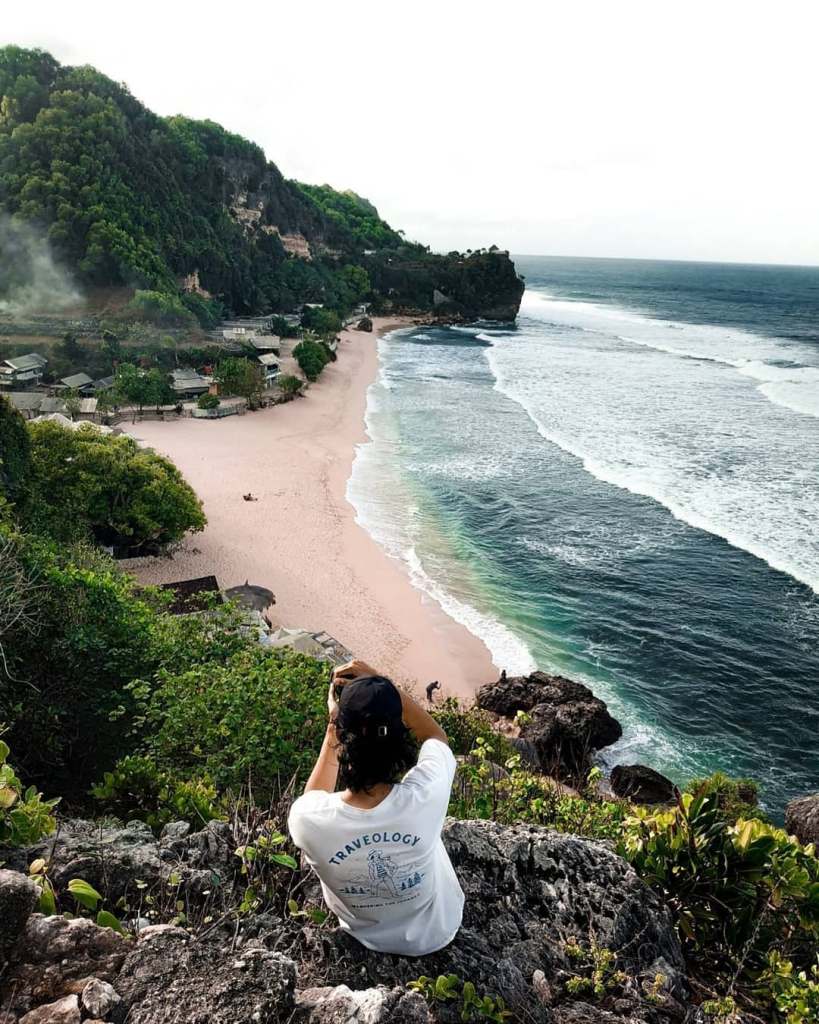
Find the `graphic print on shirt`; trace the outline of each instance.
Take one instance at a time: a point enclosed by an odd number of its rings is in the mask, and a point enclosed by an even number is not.
[[[399,867],[394,861],[392,856],[385,854],[380,850],[371,850],[366,857],[366,874],[362,873],[343,879],[344,887],[339,891],[347,895],[363,895],[390,900],[398,899],[421,883],[425,876],[418,871],[415,862]]]

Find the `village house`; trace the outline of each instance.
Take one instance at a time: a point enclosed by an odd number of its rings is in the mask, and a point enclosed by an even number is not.
[[[212,383],[212,378],[203,376],[190,367],[171,370],[171,388],[178,398],[190,398],[199,396],[209,391]]]
[[[47,364],[47,359],[36,353],[30,353],[25,355],[9,358],[0,362],[0,388],[15,388],[23,385],[31,387],[39,385],[43,375],[44,369]]]
[[[271,334],[257,335],[250,341],[250,345],[259,353],[274,353],[278,355],[280,351],[281,339],[279,336]]]
[[[84,394],[93,389],[94,380],[88,374],[80,372],[61,379],[59,383],[58,387],[79,391]]]
[[[273,352],[258,355],[258,361],[262,366],[265,376],[265,386],[269,388],[274,384],[279,374],[279,368],[278,355]]]

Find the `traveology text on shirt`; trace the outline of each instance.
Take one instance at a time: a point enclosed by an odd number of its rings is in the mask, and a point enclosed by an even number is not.
[[[345,844],[344,849],[338,851],[328,859],[328,863],[336,865],[342,862],[346,857],[351,856],[364,847],[390,843],[413,847],[422,840],[420,836],[409,833],[387,830],[382,832],[378,831],[362,835]]]

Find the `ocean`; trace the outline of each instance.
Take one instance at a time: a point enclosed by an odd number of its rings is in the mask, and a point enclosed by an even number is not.
[[[395,332],[380,340],[380,376],[368,393],[367,442],[359,447],[347,491],[359,520],[390,553],[404,562],[414,583],[488,644],[496,662],[511,674],[538,668],[587,682],[625,727],[622,741],[601,753],[605,764],[645,762],[680,782],[718,769],[760,781],[764,806],[779,817],[786,800],[819,787],[819,268],[622,260],[516,257],[526,290],[517,324],[417,328]]]

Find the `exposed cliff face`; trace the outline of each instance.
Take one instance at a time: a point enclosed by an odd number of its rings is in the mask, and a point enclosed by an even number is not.
[[[39,239],[47,236],[59,260],[84,287],[140,287],[175,292],[179,281],[198,274],[198,287],[236,312],[257,313],[289,309],[303,302],[323,302],[348,309],[368,294],[366,282],[347,268],[369,266],[367,254],[386,254],[372,265],[376,292],[387,288],[396,304],[431,311],[435,287],[448,293],[455,313],[510,319],[516,313],[521,290],[510,260],[498,255],[490,259],[433,256],[383,222],[373,204],[352,193],[287,180],[259,147],[209,121],[196,121],[183,117],[160,118],[146,108],[122,86],[90,68],[63,67],[45,52],[11,47],[0,48],[0,210],[33,227]],[[17,259],[15,273],[24,281],[33,274],[36,253],[29,247],[25,266]],[[0,301],[6,283],[0,278]]]

